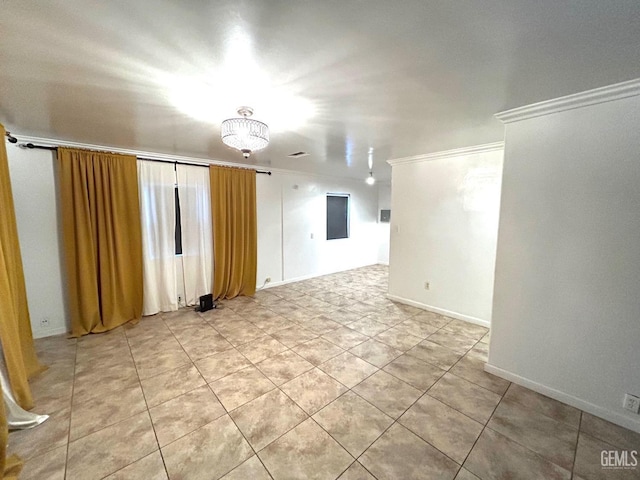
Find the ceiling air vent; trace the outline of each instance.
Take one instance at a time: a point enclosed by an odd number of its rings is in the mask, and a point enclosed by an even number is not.
[[[292,153],[288,155],[288,157],[293,158],[297,158],[307,156],[309,155],[309,153],[302,151],[297,151],[299,152]]]

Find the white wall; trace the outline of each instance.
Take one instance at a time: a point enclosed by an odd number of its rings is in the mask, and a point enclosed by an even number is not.
[[[640,95],[579,108],[573,103],[568,110],[508,123],[506,131],[506,146],[496,270],[491,346],[487,370],[627,427],[640,432],[639,416],[622,409],[624,393],[640,394]]]
[[[489,326],[491,314],[500,192],[500,186],[503,152],[501,144],[430,154],[424,158],[392,161],[392,204],[389,294],[396,299],[457,318]],[[425,289],[425,282],[430,282],[429,290]]]
[[[377,215],[378,197],[377,188],[366,185],[363,181],[275,171],[271,176],[257,174],[258,240],[258,262],[257,283],[260,288],[267,277],[271,278],[270,286],[296,280],[377,263],[378,257]],[[24,150],[7,145],[9,164],[33,330],[36,338],[69,331],[68,316],[65,309],[64,267],[61,248],[62,244],[54,170],[54,154],[44,150]],[[326,193],[350,193],[351,199],[350,239],[326,240]],[[40,323],[43,318],[49,319],[49,328],[42,327]],[[178,293],[184,298],[183,285],[179,282]],[[178,260],[179,273],[182,266]]]
[[[286,173],[281,171],[268,175],[257,175],[258,221],[258,268],[257,279],[258,287],[263,285],[267,277],[271,278],[270,285],[316,276],[377,263],[378,249],[378,239],[376,227],[377,189],[359,180],[343,179],[295,173]],[[326,193],[350,193],[350,239],[326,240]]]
[[[22,150],[13,145],[7,144],[7,150],[22,258],[33,334],[37,338],[67,332],[69,328],[65,306],[63,271],[63,260],[61,254],[62,235],[58,225],[58,205],[54,169],[54,155],[48,150]],[[40,324],[44,319],[48,320],[48,327]]]
[[[390,231],[390,223],[386,223],[380,222],[380,210],[385,209],[391,209],[391,184],[378,182],[378,207],[377,216],[378,228],[378,263],[389,266]]]

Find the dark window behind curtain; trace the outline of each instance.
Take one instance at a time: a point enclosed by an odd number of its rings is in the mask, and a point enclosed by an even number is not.
[[[175,221],[175,255],[182,255],[182,239],[181,228],[180,205],[179,194],[177,185],[174,190],[175,194],[175,210],[176,214]]]
[[[349,234],[349,195],[337,195],[327,194],[327,240],[336,239],[348,238]]]

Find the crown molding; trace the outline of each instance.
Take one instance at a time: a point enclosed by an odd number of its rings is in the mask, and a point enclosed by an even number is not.
[[[495,117],[505,124],[560,112],[583,107],[617,100],[629,97],[640,95],[640,78],[633,80],[611,85],[590,90],[528,105],[497,113]]]
[[[500,150],[504,150],[504,142],[495,142],[493,143],[485,144],[437,152],[413,156],[387,160],[387,163],[391,165],[392,167],[400,165],[418,163],[435,160],[454,157],[490,152]]]

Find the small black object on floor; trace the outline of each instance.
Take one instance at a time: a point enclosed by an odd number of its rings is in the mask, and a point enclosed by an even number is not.
[[[199,304],[196,308],[196,311],[203,312],[216,308],[217,305],[213,303],[213,298],[212,294],[207,294],[200,297],[199,298]]]

